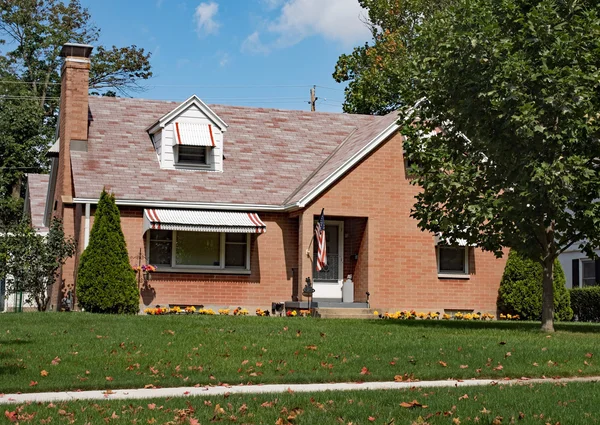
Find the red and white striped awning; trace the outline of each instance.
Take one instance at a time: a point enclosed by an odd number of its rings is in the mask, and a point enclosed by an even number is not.
[[[208,124],[188,123],[180,122],[175,122],[175,131],[176,143],[180,145],[197,146],[203,146],[216,147],[215,143],[212,126]]]
[[[264,233],[266,230],[266,226],[256,213],[195,210],[148,209],[144,209],[144,234],[148,229],[187,231],[208,232],[243,233]]]

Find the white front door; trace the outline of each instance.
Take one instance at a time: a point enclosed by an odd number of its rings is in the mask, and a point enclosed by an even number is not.
[[[316,261],[313,261],[313,286],[315,290],[312,298],[319,299],[324,299],[341,302],[342,298],[343,266],[343,241],[344,237],[343,228],[343,222],[339,221],[327,221],[326,219],[325,224],[326,247],[327,253],[327,266],[320,271],[316,271]],[[317,255],[317,247],[314,243],[313,260]]]

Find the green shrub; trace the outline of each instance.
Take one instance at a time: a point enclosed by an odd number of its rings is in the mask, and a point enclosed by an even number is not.
[[[569,291],[572,309],[578,321],[587,322],[600,322],[600,287],[588,287],[584,288],[574,288]]]
[[[499,290],[497,305],[499,313],[515,315],[519,315],[522,320],[541,320],[542,306],[542,266],[538,263],[523,257],[515,251],[510,251]],[[565,277],[560,262],[556,260],[554,266],[553,280],[554,286],[554,320],[571,320],[573,313],[570,304],[570,297],[565,285]]]
[[[119,211],[115,203],[114,195],[107,194],[103,189],[94,218],[94,222],[88,246],[83,253],[79,263],[76,292],[79,306],[89,312],[106,313],[125,313],[134,314],[139,312],[139,293],[135,273],[131,267],[124,237],[121,228]]]

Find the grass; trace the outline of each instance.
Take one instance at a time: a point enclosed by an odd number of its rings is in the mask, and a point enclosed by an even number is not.
[[[235,395],[204,398],[200,397],[121,401],[84,401],[4,406],[7,415],[18,415],[15,419],[22,423],[31,423],[122,424],[205,424],[215,422],[253,424],[388,424],[406,425],[425,424],[533,424],[537,425],[552,424],[571,425],[594,424],[600,422],[600,383],[570,383],[566,384],[543,384],[507,387],[501,385],[485,387],[373,391],[361,391],[283,394]],[[400,406],[401,402],[410,403],[414,400],[423,405],[410,408]]]
[[[550,336],[539,332],[537,323],[355,320],[334,320],[303,318],[172,316],[106,316],[78,313],[31,314],[0,314],[0,393],[87,389],[135,388],[153,385],[157,387],[253,383],[351,382],[393,380],[398,377],[422,380],[447,379],[599,375],[600,326],[587,324],[557,324],[558,332]]]

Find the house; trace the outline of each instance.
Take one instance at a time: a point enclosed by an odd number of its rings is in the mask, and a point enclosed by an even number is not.
[[[308,277],[315,285],[314,301],[342,302],[342,282],[351,276],[354,303],[382,309],[410,309],[438,311],[496,311],[497,292],[505,262],[472,246],[445,246],[442,240],[418,229],[416,221],[409,216],[418,188],[412,186],[405,173],[402,140],[394,115],[368,116],[204,104],[196,95],[181,103],[149,100],[87,96],[91,46],[69,44],[64,46],[59,127],[45,209],[45,224],[53,216],[63,217],[65,230],[78,240],[78,254],[62,268],[63,286],[55,285],[54,306],[66,291],[76,291],[76,269],[79,256],[87,244],[98,199],[103,187],[115,194],[132,266],[152,263],[158,271],[140,279],[140,308],[157,305],[202,305],[216,307],[270,308],[272,302],[305,303],[302,291]],[[315,224],[324,208],[329,266],[318,273],[314,265],[315,247],[313,240]]]
[[[569,249],[559,255],[559,260],[565,274],[567,288],[573,288],[595,286],[600,285],[600,259],[591,259],[583,252],[577,248],[578,244],[575,244]],[[596,255],[600,256],[600,250],[595,250]]]
[[[49,176],[40,174],[29,174],[24,205],[24,214],[30,218],[31,224],[38,234],[45,235],[48,233],[48,227],[44,225],[44,207],[46,203]],[[13,278],[9,276],[5,279],[0,279],[0,312],[15,311],[19,309],[28,310],[38,310],[30,294],[21,292],[8,295],[7,284]]]

